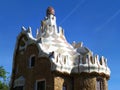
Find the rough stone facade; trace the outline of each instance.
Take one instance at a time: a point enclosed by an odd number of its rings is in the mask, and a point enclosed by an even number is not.
[[[108,82],[110,75],[110,70],[107,65],[107,60],[103,57],[102,56],[99,60],[98,54],[97,56],[93,56],[92,51],[85,47],[83,47],[82,43],[77,43],[79,44],[73,43],[72,45],[67,42],[65,38],[64,33],[62,28],[59,29],[59,33],[57,30],[56,19],[55,15],[54,10],[53,8],[49,7],[46,12],[47,16],[42,22],[41,25],[40,32],[37,32],[36,37],[35,39],[32,35],[32,32],[30,27],[26,30],[23,26],[22,31],[19,35],[18,35],[15,49],[13,59],[13,64],[11,80],[10,86],[10,90],[62,90],[108,90],[107,80]]]
[[[29,45],[23,54],[19,53],[19,51],[16,55],[15,64],[15,73],[13,77],[13,81],[21,76],[21,75],[25,77],[26,79],[25,83],[24,90],[35,90],[35,86],[36,80],[45,80],[46,82],[46,90],[62,90],[64,83],[67,87],[67,90],[96,90],[96,78],[98,77],[102,77],[103,81],[103,85],[104,89],[102,90],[108,90],[107,87],[107,78],[104,76],[92,74],[85,73],[79,74],[69,74],[63,73],[52,71],[51,70],[51,63],[49,59],[50,58],[43,57],[39,58],[38,55],[38,50],[36,46],[37,45],[31,44],[33,45]],[[35,56],[35,66],[31,68],[30,69],[28,63],[29,61],[29,57],[34,54]],[[16,70],[18,66],[18,71],[16,71]],[[13,90],[13,85],[11,89],[12,90]]]

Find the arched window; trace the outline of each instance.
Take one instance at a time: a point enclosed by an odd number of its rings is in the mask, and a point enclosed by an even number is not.
[[[44,80],[37,80],[36,83],[36,90],[46,90],[46,81]]]
[[[104,90],[103,87],[103,79],[101,78],[97,78],[96,81],[96,90]]]
[[[30,56],[29,63],[29,67],[31,68],[35,66],[35,55],[31,55],[33,56]]]

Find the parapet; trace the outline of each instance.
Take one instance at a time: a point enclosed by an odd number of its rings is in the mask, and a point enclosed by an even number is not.
[[[86,55],[85,57],[81,57],[81,56],[80,54],[77,58],[76,56],[76,60],[72,61],[71,62],[71,57],[67,56],[69,55],[58,54],[54,53],[54,56],[51,58],[53,62],[52,66],[52,70],[58,70],[59,72],[70,73],[68,74],[73,73],[80,73],[84,72],[89,73],[94,73],[94,72],[99,74],[103,74],[109,76],[110,76],[110,70],[107,64],[107,59],[102,56],[99,60],[99,56],[97,54],[96,56]]]

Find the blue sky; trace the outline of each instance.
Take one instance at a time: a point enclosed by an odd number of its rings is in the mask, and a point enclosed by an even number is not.
[[[12,66],[12,62],[14,49],[17,35],[19,34],[21,30],[21,26],[25,26],[26,28],[31,25],[34,36],[35,36],[36,30],[36,29],[40,27],[40,23],[46,14],[46,10],[48,6],[53,6],[55,9],[57,20],[57,22],[58,26],[62,26],[64,29],[67,40],[71,43],[72,43],[72,41],[80,42],[82,41],[86,47],[90,48],[94,53],[94,54],[98,54],[101,56],[105,56],[108,60],[108,64],[111,70],[111,77],[109,81],[109,90],[118,90],[119,88],[120,76],[120,71],[119,67],[120,59],[119,55],[120,55],[120,25],[120,0],[69,0],[0,0],[0,65],[4,66],[7,71],[11,73]]]

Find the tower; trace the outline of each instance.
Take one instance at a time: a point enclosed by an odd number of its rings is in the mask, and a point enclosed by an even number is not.
[[[13,64],[11,82],[10,90],[107,90],[107,82],[110,76],[110,70],[107,64],[107,59],[104,57],[99,58],[99,55],[94,55],[92,51],[86,47],[85,46],[84,47],[82,42],[78,43],[73,42],[72,44],[68,43],[64,35],[64,31],[61,27],[57,28],[55,13],[55,11],[52,7],[48,7],[46,11],[46,15],[45,19],[41,21],[41,26],[39,30],[37,30],[36,37],[37,38],[33,37],[31,28],[30,27],[27,29],[23,27],[21,32],[18,36],[17,38],[16,45],[14,53]]]

